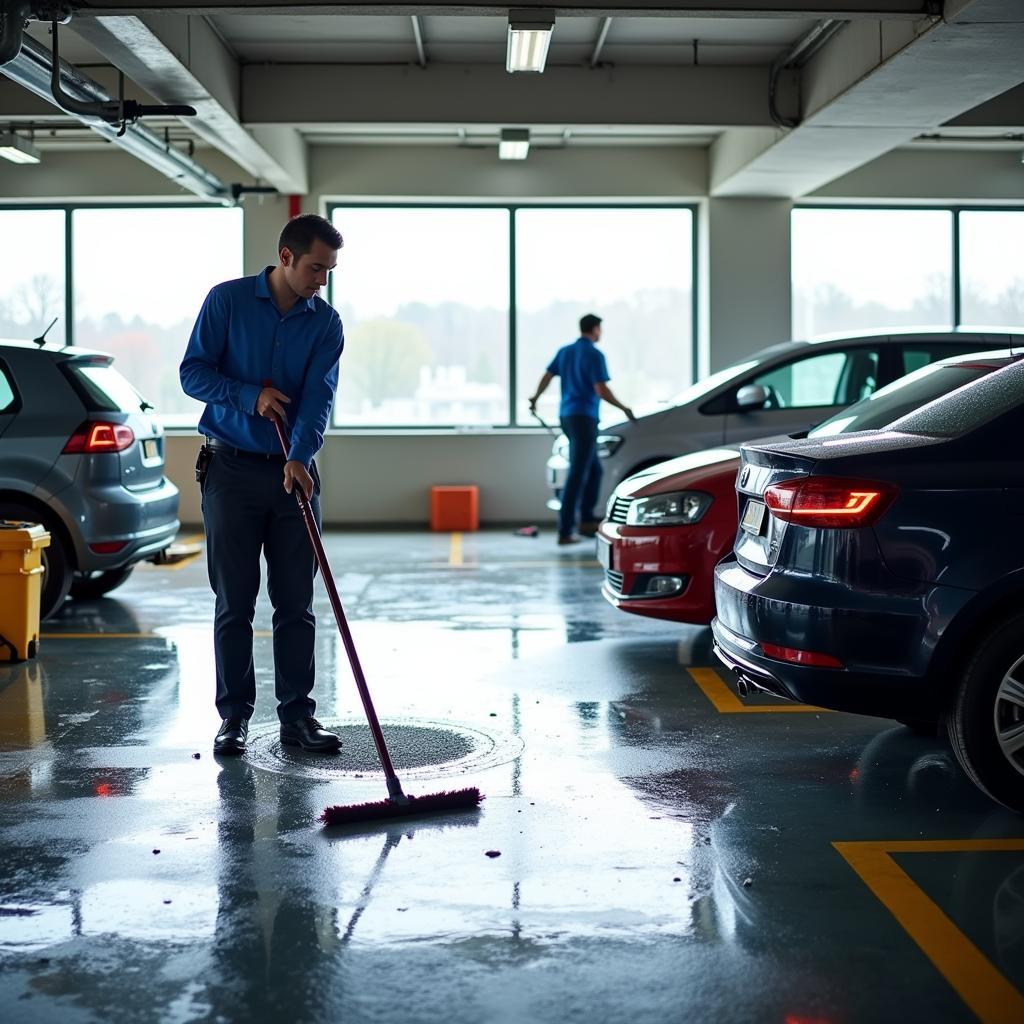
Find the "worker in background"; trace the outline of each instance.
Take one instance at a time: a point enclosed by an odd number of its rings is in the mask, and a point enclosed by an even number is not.
[[[579,321],[580,337],[575,342],[561,348],[552,360],[529,401],[531,413],[536,413],[537,402],[556,375],[561,379],[560,421],[562,429],[569,441],[569,468],[561,499],[558,534],[558,545],[579,544],[582,535],[590,537],[596,534],[600,522],[595,509],[603,473],[596,447],[601,399],[621,410],[631,420],[635,419],[631,409],[619,401],[608,386],[610,378],[604,355],[596,348],[602,333],[602,318],[588,313]]]
[[[315,559],[293,489],[301,486],[321,523],[318,474],[313,458],[322,446],[337,386],[344,336],[339,313],[318,294],[336,265],[343,238],[327,220],[313,214],[290,219],[279,236],[278,264],[258,274],[214,286],[201,309],[179,371],[184,393],[207,404],[198,428],[205,438],[196,467],[201,489],[210,583],[216,596],[214,631],[217,709],[222,721],[214,742],[215,754],[243,754],[256,697],[252,623],[261,581],[261,553],[266,558],[268,593],[273,606],[273,649],[281,742],[315,752],[334,753],[341,741],[313,718],[315,620],[313,605]],[[283,454],[273,421],[277,417],[289,428],[290,450]]]

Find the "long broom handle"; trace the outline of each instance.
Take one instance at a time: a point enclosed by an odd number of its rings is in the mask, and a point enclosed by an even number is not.
[[[356,684],[386,778],[390,795],[394,798],[403,796],[399,780],[392,764],[349,626],[323,546],[321,537],[311,505],[300,485],[295,485],[293,489],[301,512],[344,644]],[[276,415],[273,420],[283,453],[287,459],[289,447],[285,429]]]

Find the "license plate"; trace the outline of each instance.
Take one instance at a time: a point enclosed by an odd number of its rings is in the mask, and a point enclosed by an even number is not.
[[[597,537],[597,558],[601,566],[606,570],[612,570],[612,544],[603,538]]]
[[[762,533],[767,511],[765,504],[759,501],[750,500],[747,504],[741,522],[742,529],[756,536]]]
[[[159,458],[159,451],[157,439],[147,439],[143,441],[143,457],[147,460]]]

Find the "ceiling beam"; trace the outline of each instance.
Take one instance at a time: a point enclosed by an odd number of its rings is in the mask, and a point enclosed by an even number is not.
[[[644,0],[565,0],[553,5],[542,0],[516,0],[516,9],[537,8],[555,12],[556,16],[621,17],[765,18],[840,19],[918,18],[941,9],[941,0],[778,0],[680,0],[658,4]],[[465,16],[508,15],[510,0],[474,0],[468,3],[407,2],[401,3],[325,0],[305,0],[292,4],[269,1],[254,3],[243,0],[225,0],[219,3],[206,0],[181,0],[169,3],[158,0],[96,0],[75,4],[80,13],[102,15],[151,12],[212,15],[243,12],[249,15],[315,15],[320,14]]]
[[[69,26],[130,78],[162,103],[187,103],[196,109],[197,116],[182,119],[189,129],[222,152],[250,174],[287,194],[307,194],[308,174],[302,141],[296,129],[258,137],[239,122],[240,90],[239,62],[204,18],[151,15],[144,17],[124,15],[97,17],[75,17]]]
[[[812,192],[893,149],[992,100],[1024,81],[1024,5],[1017,0],[948,0],[946,17],[902,25],[862,22],[851,24],[807,64],[800,74],[801,111],[798,126],[790,131],[726,132],[711,148],[710,183],[712,196],[772,196],[794,198]]]
[[[587,67],[549,67],[543,75],[510,75],[498,65],[443,65],[434,63],[423,69],[414,66],[248,65],[242,68],[242,120],[248,125],[291,124],[306,132],[325,125],[494,124],[608,126],[769,126],[765,68],[736,67],[626,67],[591,69]],[[299,107],[293,98],[298,94],[304,97]]]

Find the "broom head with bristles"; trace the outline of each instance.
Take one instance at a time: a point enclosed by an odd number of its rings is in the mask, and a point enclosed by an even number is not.
[[[368,821],[404,817],[417,817],[425,814],[450,812],[476,809],[484,798],[477,787],[420,796],[408,796],[404,802],[390,799],[354,805],[336,805],[325,808],[319,819],[324,826],[346,825]]]

